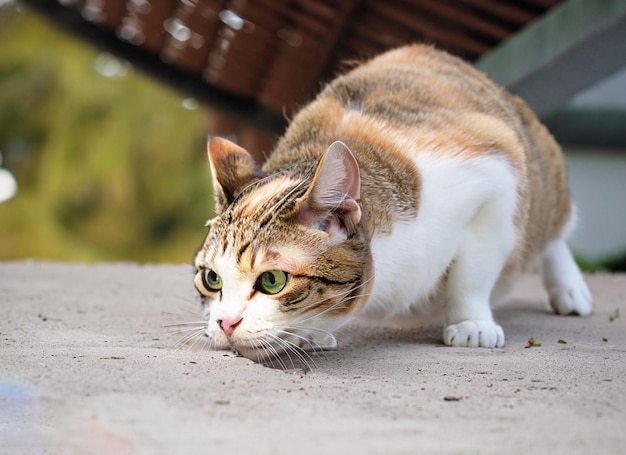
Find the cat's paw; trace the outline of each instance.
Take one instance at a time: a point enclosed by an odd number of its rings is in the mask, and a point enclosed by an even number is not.
[[[544,284],[550,299],[550,304],[556,313],[564,315],[573,314],[584,316],[591,314],[593,307],[593,298],[582,274],[564,240],[558,239],[548,245],[545,250],[542,270]]]
[[[503,347],[505,343],[503,328],[494,322],[489,320],[468,320],[453,324],[447,325],[444,329],[444,342],[446,345],[460,347],[485,347],[489,348],[498,347]]]
[[[557,314],[565,315],[576,314],[582,316],[587,316],[591,314],[593,309],[593,301],[591,293],[581,274],[577,274],[564,282],[546,286],[551,306]]]

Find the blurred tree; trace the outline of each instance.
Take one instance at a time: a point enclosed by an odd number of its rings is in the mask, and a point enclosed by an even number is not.
[[[64,35],[33,14],[5,6],[0,8],[0,106],[0,147],[5,167],[15,174],[19,187],[16,197],[0,205],[0,259],[32,258],[82,261],[119,260],[189,262],[205,233],[204,222],[212,213],[211,185],[205,151],[206,135],[202,110],[187,110],[182,106],[183,97],[133,71],[130,66]]]

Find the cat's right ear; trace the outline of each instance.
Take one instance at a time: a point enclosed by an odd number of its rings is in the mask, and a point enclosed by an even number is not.
[[[260,169],[254,159],[247,151],[235,144],[223,138],[215,137],[208,142],[208,156],[214,184],[214,190],[218,212],[223,211],[227,206],[233,202],[243,189],[260,179],[266,176]]]

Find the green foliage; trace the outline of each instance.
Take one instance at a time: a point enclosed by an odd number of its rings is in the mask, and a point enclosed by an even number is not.
[[[590,260],[578,255],[575,256],[576,261],[583,272],[595,273],[597,272],[612,273],[626,272],[626,251],[622,251],[597,260]]]
[[[6,167],[15,175],[20,185],[16,197],[0,205],[0,259],[30,258],[85,261],[118,260],[189,262],[205,233],[204,222],[212,213],[211,183],[206,158],[202,110],[188,111],[181,106],[182,94],[175,93],[134,71],[123,77],[105,77],[94,71],[94,62],[100,52],[54,29],[38,16],[0,7],[0,108],[0,150]]]

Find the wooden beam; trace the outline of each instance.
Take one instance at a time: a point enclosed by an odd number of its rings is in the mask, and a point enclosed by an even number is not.
[[[541,118],[551,114],[575,94],[591,86],[626,65],[626,2],[622,0],[568,0],[480,59],[475,65],[511,91],[523,97]]]
[[[44,0],[21,0],[21,3],[40,13],[47,18],[55,25],[95,46],[130,62],[139,70],[179,90],[187,96],[192,96],[212,109],[217,110],[233,119],[270,132],[280,134],[286,126],[286,121],[281,113],[273,112],[255,101],[238,96],[207,83],[197,75],[166,63],[156,54],[147,51],[141,47],[119,40],[112,31],[91,22],[85,21],[77,9],[64,7],[58,1]]]
[[[597,147],[626,150],[626,110],[613,108],[601,108],[567,107],[546,118],[544,123],[560,144],[567,145]]]

